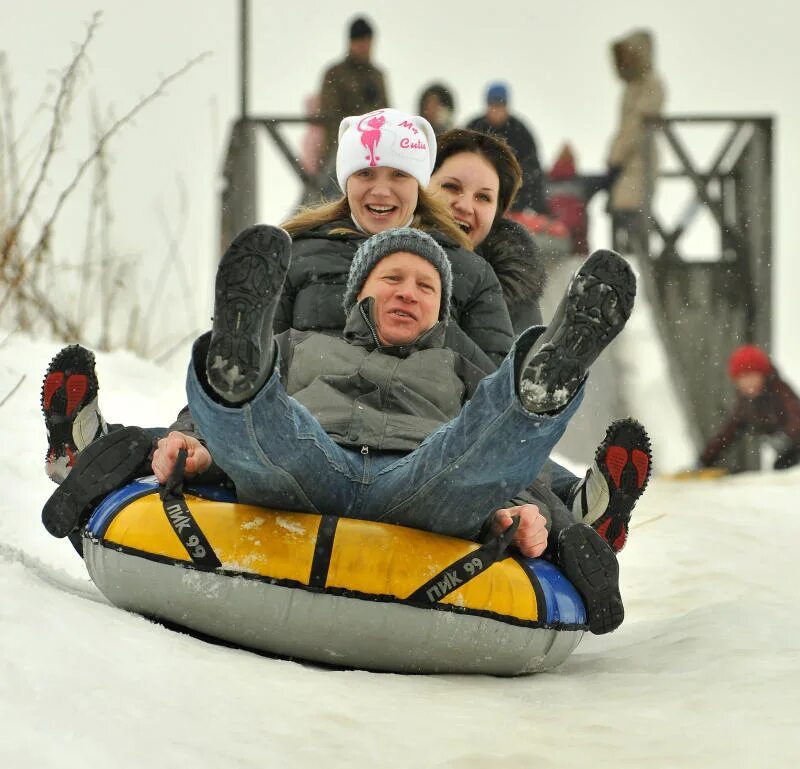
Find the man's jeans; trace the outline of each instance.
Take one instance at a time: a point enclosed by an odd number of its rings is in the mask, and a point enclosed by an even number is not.
[[[195,369],[204,370],[204,361],[190,362],[186,390],[191,412],[214,459],[234,482],[240,502],[287,510],[313,512],[398,524],[473,540],[492,511],[504,506],[538,476],[543,464],[583,399],[583,386],[562,411],[551,415],[534,415],[523,408],[516,393],[514,369],[515,351],[526,335],[522,336],[498,369],[482,380],[474,395],[457,417],[435,431],[410,453],[344,448],[333,441],[306,408],[285,393],[276,369],[254,399],[240,407],[227,407],[213,400],[199,382]]]
[[[552,460],[548,460],[545,464],[545,471],[549,473],[549,485],[553,492],[567,505],[570,496],[575,486],[580,479],[567,469]]]

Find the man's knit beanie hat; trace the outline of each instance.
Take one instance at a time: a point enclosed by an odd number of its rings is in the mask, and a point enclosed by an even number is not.
[[[743,345],[734,350],[729,360],[728,371],[730,378],[734,379],[743,373],[750,372],[757,372],[766,376],[772,372],[773,367],[769,357],[763,350],[756,346],[752,345]]]
[[[439,272],[441,279],[441,301],[439,313],[440,321],[448,316],[452,291],[452,272],[450,262],[444,250],[432,237],[423,231],[411,228],[395,228],[377,234],[362,243],[352,260],[345,291],[343,305],[347,314],[356,303],[357,297],[369,275],[375,266],[382,258],[398,252],[408,252],[419,256],[430,262]]]

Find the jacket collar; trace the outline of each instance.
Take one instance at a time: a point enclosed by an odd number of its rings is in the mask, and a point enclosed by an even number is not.
[[[371,237],[359,229],[354,220],[348,217],[319,225],[311,229],[302,231],[293,236],[293,240],[308,238],[315,238],[324,237],[339,240],[361,240]],[[426,230],[427,234],[431,236],[437,243],[445,248],[460,248],[459,244],[443,233],[437,230]],[[332,234],[335,230],[344,231]]]
[[[446,328],[446,321],[439,321],[431,328],[411,343],[404,345],[385,346],[381,345],[378,337],[376,324],[374,318],[374,297],[367,297],[360,302],[354,305],[349,312],[343,332],[343,337],[347,342],[356,346],[361,346],[371,350],[378,349],[383,353],[403,358],[422,349],[443,348]]]

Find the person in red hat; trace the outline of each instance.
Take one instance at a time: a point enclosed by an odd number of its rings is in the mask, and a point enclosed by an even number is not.
[[[728,372],[737,390],[737,397],[731,414],[716,435],[708,442],[699,459],[699,465],[706,467],[713,465],[725,449],[746,433],[768,437],[779,453],[773,467],[777,470],[786,469],[800,463],[800,399],[793,390],[780,376],[766,352],[753,345],[743,345],[734,350],[728,362]]]

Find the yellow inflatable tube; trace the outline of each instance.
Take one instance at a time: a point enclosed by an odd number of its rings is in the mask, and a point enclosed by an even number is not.
[[[155,482],[139,481],[110,496],[96,509],[84,531],[84,556],[90,575],[103,593],[118,606],[235,644],[275,654],[352,667],[403,672],[481,672],[508,676],[548,669],[562,662],[577,645],[586,627],[583,607],[572,585],[550,563],[489,551],[480,544],[398,526],[330,516],[278,511],[188,494],[183,504],[162,503]]]

